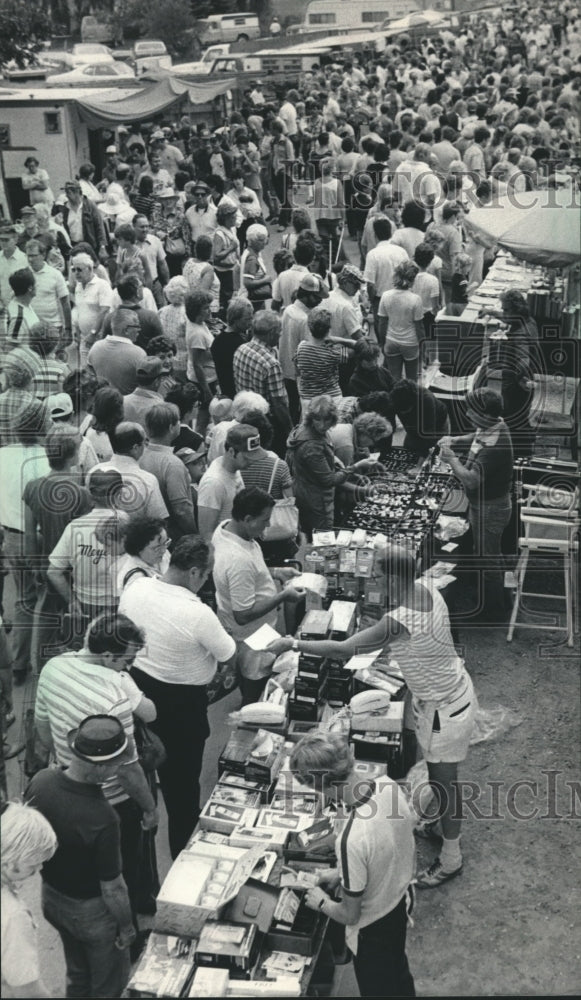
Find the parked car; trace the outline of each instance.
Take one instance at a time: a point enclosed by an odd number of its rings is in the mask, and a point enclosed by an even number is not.
[[[73,68],[86,64],[92,64],[105,63],[110,64],[114,62],[114,58],[111,50],[103,44],[97,43],[79,43],[74,45],[70,53],[65,53],[64,59],[65,63]]]
[[[163,41],[159,40],[145,39],[135,42],[132,52],[133,62],[137,77],[147,72],[154,72],[158,70],[171,70],[172,66],[172,60]]]
[[[89,43],[93,42],[106,44],[114,42],[114,29],[110,22],[99,22],[97,18],[93,15],[87,15],[82,18],[81,25],[81,39],[83,43]]]
[[[47,78],[46,87],[53,87],[106,85],[135,80],[135,72],[130,66],[122,62],[115,61],[110,64],[101,63],[93,64],[85,64],[77,67],[71,71],[64,73],[58,73]]]
[[[206,49],[202,56],[201,60],[194,62],[179,64],[172,67],[172,75],[180,76],[196,74],[197,75],[208,74],[215,59],[228,55],[230,50],[230,44],[223,44],[213,45]]]
[[[259,19],[256,15],[245,13],[231,13],[222,15],[211,15],[198,21],[198,36],[202,45],[209,45],[216,42],[221,43],[243,41],[260,37]]]

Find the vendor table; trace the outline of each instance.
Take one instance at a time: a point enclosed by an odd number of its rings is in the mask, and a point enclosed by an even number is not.
[[[482,309],[500,310],[500,293],[509,289],[519,291],[527,298],[532,316],[538,322],[541,344],[546,339],[550,344],[550,352],[554,352],[555,340],[574,339],[579,335],[575,319],[579,314],[578,307],[564,308],[564,282],[560,279],[556,279],[551,289],[543,268],[518,261],[503,250],[497,256],[481,285],[472,293],[466,306],[459,316],[448,316],[444,308],[436,317],[434,333],[440,366],[446,373],[456,376],[470,376],[482,360],[486,325],[479,314]],[[565,374],[576,374],[569,370]]]

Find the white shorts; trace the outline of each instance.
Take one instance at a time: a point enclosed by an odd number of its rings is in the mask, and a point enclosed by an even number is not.
[[[473,729],[478,704],[471,678],[465,673],[466,683],[462,685],[460,693],[449,702],[434,709],[434,704],[429,702],[431,709],[426,705],[413,702],[413,707],[417,738],[426,761],[432,763],[459,763],[466,758]]]

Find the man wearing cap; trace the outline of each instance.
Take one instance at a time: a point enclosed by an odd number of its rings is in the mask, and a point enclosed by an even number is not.
[[[66,342],[71,340],[72,324],[71,310],[67,285],[61,272],[46,262],[46,247],[38,240],[29,240],[25,247],[29,266],[34,275],[35,285],[35,293],[31,303],[33,310],[40,319],[64,333]]]
[[[158,357],[145,357],[137,364],[136,371],[137,386],[133,392],[124,397],[124,415],[126,420],[137,423],[145,428],[145,417],[152,407],[164,401],[159,389],[164,372],[163,362]]]
[[[321,282],[317,276],[309,272],[304,274],[298,285],[295,301],[286,307],[282,315],[282,323],[279,347],[279,358],[289,402],[290,413],[294,424],[298,423],[300,415],[300,405],[297,384],[297,375],[294,360],[299,343],[309,336],[308,315],[311,310],[320,304],[323,296]]]
[[[141,468],[154,475],[159,485],[161,493],[169,515],[167,526],[168,533],[174,539],[195,531],[195,522],[189,475],[183,464],[173,451],[173,445],[180,431],[180,413],[177,406],[163,401],[149,409],[145,417],[145,427],[148,438],[148,443],[140,459]]]
[[[121,723],[128,745],[128,758],[117,774],[106,781],[103,790],[107,801],[114,807],[121,824],[121,848],[123,871],[133,909],[140,890],[138,874],[138,846],[142,829],[156,828],[158,821],[157,807],[136,753],[134,733],[134,714],[147,723],[155,719],[155,709],[147,699],[143,699],[127,672],[145,641],[144,631],[123,615],[100,611],[90,622],[85,634],[83,648],[74,652],[61,653],[49,661],[40,674],[35,707],[35,722],[39,756],[48,762],[49,752],[53,754],[59,767],[68,766],[74,756],[67,738],[70,731],[89,715],[102,714],[112,715]]]
[[[128,979],[130,968],[129,946],[135,938],[130,902],[122,870],[119,817],[104,795],[102,785],[114,777],[130,757],[126,733],[119,719],[112,715],[90,715],[66,736],[71,755],[69,765],[63,769],[46,768],[35,775],[25,792],[25,800],[45,816],[57,835],[58,845],[56,853],[42,868],[42,906],[44,916],[59,933],[64,948],[67,982],[67,996],[120,997]]]
[[[24,206],[20,213],[20,222],[17,227],[18,229],[17,245],[19,249],[25,252],[28,240],[35,238],[40,234],[37,215],[31,206]]]
[[[73,247],[80,242],[88,243],[99,256],[101,260],[107,260],[106,235],[102,217],[96,205],[82,194],[80,183],[75,180],[65,182],[65,192],[67,200],[62,209],[63,224],[68,234]]]
[[[112,457],[94,467],[92,471],[113,469],[120,473],[123,479],[123,488],[117,505],[132,517],[141,517],[165,520],[168,516],[168,511],[162,497],[157,479],[153,474],[140,467],[139,461],[143,455],[146,444],[146,435],[140,424],[122,420],[109,435],[114,453]]]
[[[119,161],[118,152],[117,148],[115,144],[110,144],[105,150],[106,161],[105,166],[102,171],[102,180],[106,180],[109,184],[115,182],[116,178],[116,172]]]
[[[18,232],[14,225],[6,224],[0,227],[0,304],[5,308],[15,295],[9,283],[9,278],[14,272],[29,267],[26,255],[18,248],[17,243]]]
[[[70,269],[71,275],[75,282],[73,295],[74,305],[72,317],[76,343],[78,344],[80,367],[85,367],[90,349],[100,335],[103,323],[112,306],[112,288],[108,281],[95,275],[93,259],[85,252],[73,255]]]
[[[159,156],[161,168],[169,174],[170,178],[170,186],[173,186],[173,181],[178,170],[182,169],[184,158],[182,153],[178,147],[168,143],[164,131],[158,129],[154,131],[151,137],[152,155]]]
[[[190,243],[193,252],[197,238],[202,235],[213,237],[218,225],[216,207],[210,197],[210,186],[204,181],[196,181],[186,184],[186,194],[194,198],[194,204],[186,210],[185,217],[190,230]]]
[[[224,454],[215,459],[211,463],[201,480],[198,491],[198,513],[199,533],[209,542],[219,523],[231,516],[233,500],[237,493],[245,487],[240,471],[251,464],[254,452],[258,452],[260,448],[260,440],[256,429],[247,424],[235,424],[226,434]]]
[[[139,318],[134,311],[121,308],[112,312],[110,326],[111,332],[103,339],[93,344],[88,353],[88,366],[99,378],[104,378],[125,396],[131,394],[137,387],[137,368],[146,358],[146,352],[134,342],[140,334]]]
[[[262,80],[258,79],[254,83],[252,90],[250,92],[249,96],[252,103],[255,107],[263,107],[266,102],[264,95],[262,91],[263,84]]]
[[[198,497],[198,490],[199,484],[207,468],[207,449],[204,441],[195,448],[185,446],[175,450],[175,455],[182,461],[185,466],[191,481],[191,492],[197,531],[198,519],[197,511]]]
[[[236,392],[251,391],[259,393],[269,404],[274,426],[278,447],[275,449],[284,455],[286,440],[293,426],[288,405],[288,398],[283,379],[282,369],[276,351],[281,336],[281,320],[277,314],[269,311],[264,311],[255,314],[252,325],[252,340],[236,349],[233,360],[233,370]]]

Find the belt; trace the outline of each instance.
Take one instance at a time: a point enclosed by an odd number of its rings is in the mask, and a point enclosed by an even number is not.
[[[2,525],[3,530],[10,533],[19,534],[24,534],[24,531],[20,529],[16,529],[8,526]]]

